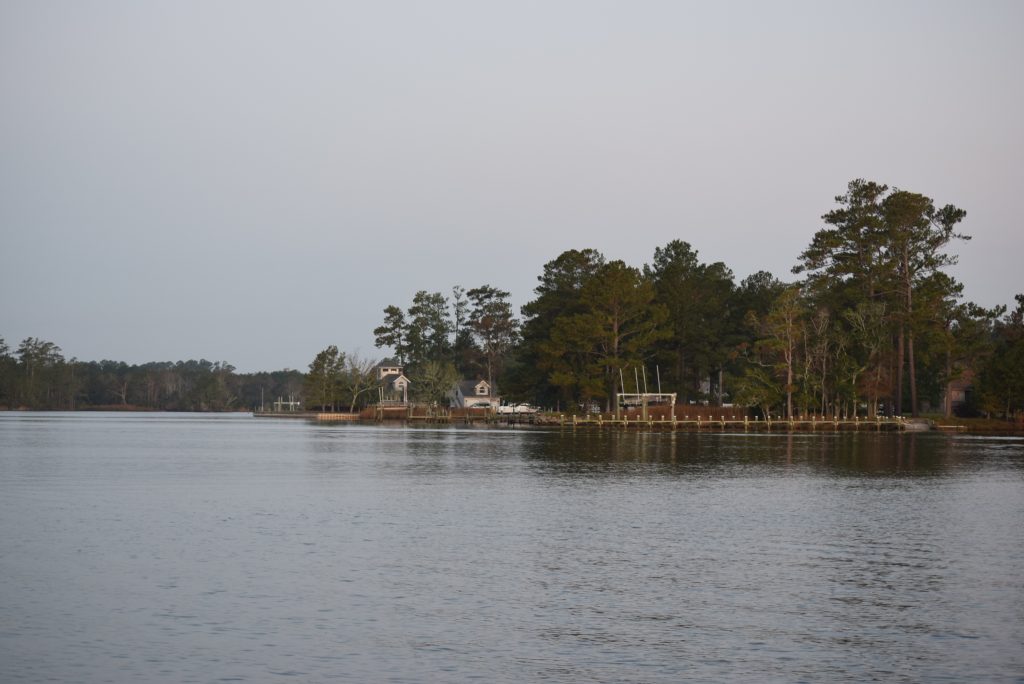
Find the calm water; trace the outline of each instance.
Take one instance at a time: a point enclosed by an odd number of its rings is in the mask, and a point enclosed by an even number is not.
[[[132,682],[321,681],[385,682],[972,681],[1024,682],[1024,440],[933,435],[694,435],[316,425],[236,416],[77,414],[0,414],[0,681]]]

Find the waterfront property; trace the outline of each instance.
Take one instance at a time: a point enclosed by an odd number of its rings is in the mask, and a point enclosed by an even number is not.
[[[528,423],[566,428],[665,431],[771,432],[908,431],[927,431],[933,428],[927,421],[880,417],[871,418],[813,415],[796,416],[792,418],[751,416],[745,409],[733,407],[674,406],[670,412],[666,406],[624,410],[616,414],[596,414],[588,415],[529,412],[504,412],[493,410],[488,406],[459,408],[438,406],[420,403],[379,404],[366,408],[359,414],[320,413],[315,417],[319,422],[382,421],[401,421],[413,424],[420,423],[450,424],[479,423],[498,426]]]
[[[450,405],[454,408],[481,408],[496,411],[500,405],[500,397],[492,390],[492,386],[485,379],[460,381],[453,389],[450,396]]]
[[[407,404],[409,399],[409,391],[410,381],[404,374],[404,368],[392,359],[386,359],[377,366],[378,392],[379,399],[382,404]]]

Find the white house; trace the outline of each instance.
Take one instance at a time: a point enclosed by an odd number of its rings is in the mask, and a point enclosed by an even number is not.
[[[500,404],[500,397],[492,391],[491,385],[485,380],[477,380],[475,381],[461,381],[453,388],[450,398],[450,405],[455,408],[489,408],[496,411]]]
[[[388,375],[401,375],[403,372],[403,367],[392,359],[385,359],[377,365],[378,379],[382,379]]]
[[[378,381],[380,385],[380,397],[382,401],[408,403],[408,390],[410,383],[409,379],[404,375],[402,366],[398,364],[392,359],[386,359],[377,366]]]

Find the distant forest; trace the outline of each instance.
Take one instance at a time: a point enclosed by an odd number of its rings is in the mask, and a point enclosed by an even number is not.
[[[0,337],[0,407],[13,408],[67,410],[90,409],[196,411],[254,410],[264,398],[268,407],[279,397],[300,396],[306,375],[296,370],[239,374],[229,363],[200,361],[156,362],[134,365],[108,360],[86,362],[64,358],[60,347],[51,342],[33,338],[24,339],[13,354],[4,340]]]
[[[962,300],[963,287],[946,270],[956,262],[955,243],[971,238],[956,231],[966,212],[952,205],[938,206],[927,196],[860,179],[852,181],[794,263],[791,280],[782,281],[764,270],[739,281],[722,262],[705,263],[689,243],[677,239],[655,249],[651,263],[633,267],[591,249],[567,250],[543,266],[532,300],[516,314],[509,302],[510,293],[488,285],[443,293],[418,290],[407,307],[388,305],[374,334],[376,344],[406,369],[413,400],[441,402],[458,378],[487,378],[505,398],[570,412],[614,407],[618,391],[676,391],[681,402],[740,405],[775,415],[853,415],[953,413],[1010,417],[1024,411],[1024,294],[1017,294],[1015,308],[986,308]],[[299,398],[306,408],[355,409],[375,400],[373,362],[329,346],[315,356],[306,373],[292,370],[238,375],[229,364],[197,361],[132,365],[110,361],[86,362],[64,359],[56,344],[28,337],[13,351],[0,339],[0,406],[54,409],[134,407],[173,410],[248,410],[281,396]]]

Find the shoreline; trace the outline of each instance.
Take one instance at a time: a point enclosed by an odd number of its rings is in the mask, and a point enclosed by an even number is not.
[[[342,412],[326,413],[306,411],[280,412],[242,410],[220,411],[174,411],[132,406],[96,406],[66,410],[17,408],[0,407],[0,414],[37,413],[193,413],[216,414],[249,414],[252,418],[295,420],[307,420],[320,423],[355,423],[366,424],[431,422],[429,424],[482,424],[488,427],[517,427],[524,426],[630,430],[645,429],[660,432],[710,432],[743,434],[758,433],[802,433],[813,434],[849,432],[875,432],[875,421],[867,419],[859,420],[860,429],[835,427],[833,421],[795,421],[796,425],[789,425],[787,420],[773,420],[770,429],[764,421],[748,421],[744,430],[744,421],[726,421],[728,425],[719,420],[693,421],[678,421],[674,427],[670,421],[633,419],[627,421],[601,420],[568,414],[538,414],[530,421],[501,417],[486,419],[482,417],[467,421],[462,419],[426,421],[420,420],[409,420],[405,417],[380,421]],[[996,419],[974,418],[950,418],[930,416],[916,419],[903,419],[908,422],[927,423],[928,427],[916,429],[894,429],[890,426],[882,431],[999,437],[1024,437],[1024,424]],[[855,421],[840,421],[852,425]]]

